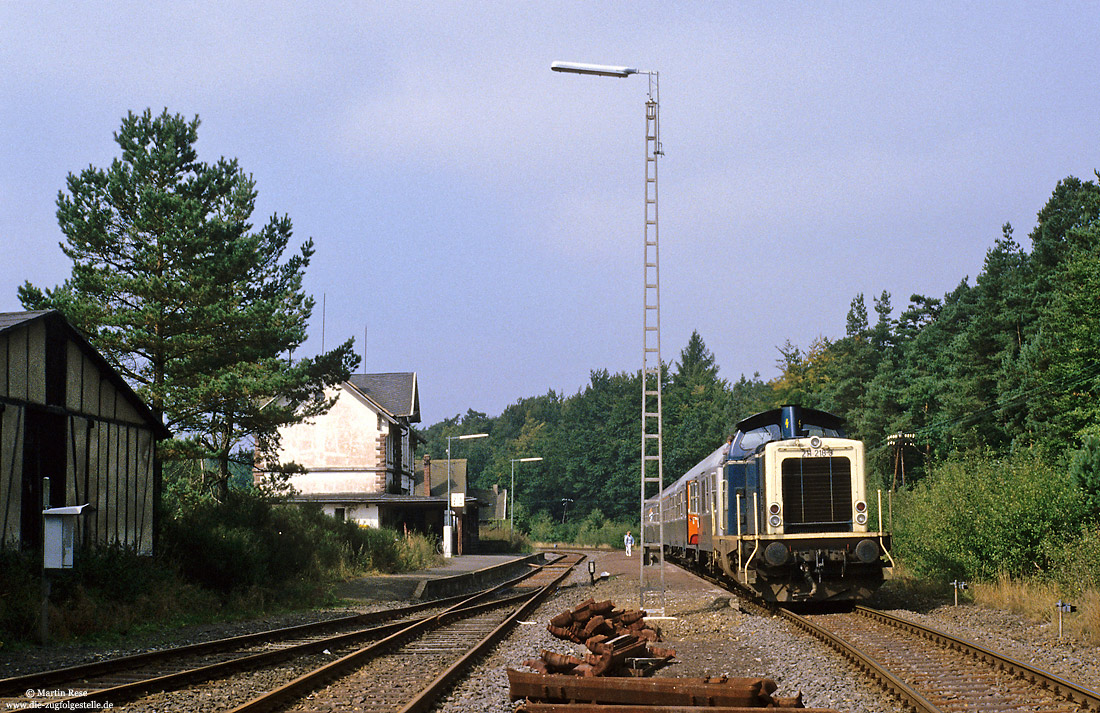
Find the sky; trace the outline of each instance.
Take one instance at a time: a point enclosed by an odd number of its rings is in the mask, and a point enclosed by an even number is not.
[[[896,316],[914,294],[939,297],[980,272],[986,252],[1009,222],[1022,245],[1058,181],[1070,175],[1093,180],[1100,161],[1100,2],[945,3],[941,2],[315,2],[68,2],[0,0],[0,311],[19,311],[18,285],[54,287],[71,275],[55,213],[68,174],[108,165],[120,154],[113,137],[127,111],[199,116],[199,159],[237,158],[259,190],[255,225],[277,214],[291,217],[297,242],[312,237],[317,248],[305,281],[317,304],[303,353],[316,353],[352,338],[368,372],[417,372],[423,426],[472,410],[494,415],[521,398],[582,390],[594,369],[632,373],[642,364],[646,77],[582,77],[549,71],[554,60],[619,65],[659,72],[661,143],[658,167],[662,358],[673,363],[697,330],[727,379],[778,376],[779,347],[789,341],[805,350],[817,337],[842,338],[852,298],[890,292]]]

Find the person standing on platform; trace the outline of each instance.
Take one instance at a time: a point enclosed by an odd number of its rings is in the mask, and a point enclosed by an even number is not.
[[[625,548],[626,556],[631,556],[632,547],[634,543],[634,539],[630,531],[628,531],[624,537],[624,544]]]

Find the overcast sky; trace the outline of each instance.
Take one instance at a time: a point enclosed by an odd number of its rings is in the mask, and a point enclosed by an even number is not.
[[[1023,243],[1058,180],[1070,174],[1089,180],[1100,163],[1100,2],[943,3],[351,2],[88,3],[0,0],[0,312],[20,309],[15,289],[24,281],[50,288],[66,280],[72,267],[60,250],[55,201],[68,173],[108,165],[119,153],[112,137],[126,112],[150,109],[200,117],[199,159],[237,158],[258,183],[257,225],[275,213],[290,215],[298,238],[317,242],[306,287],[318,300],[306,352],[322,348],[322,302],[327,349],[352,336],[369,372],[417,371],[424,425],[473,409],[495,415],[517,399],[556,390],[570,396],[587,382],[590,370],[633,371],[641,366],[646,81],[551,73],[554,60],[624,65],[660,72],[662,158],[659,166],[663,358],[674,362],[693,330],[699,330],[727,378],[776,376],[777,347],[789,340],[804,348],[817,336],[841,337],[852,297],[890,291],[897,314],[913,292],[938,297],[981,270],[985,253],[1009,221]]]

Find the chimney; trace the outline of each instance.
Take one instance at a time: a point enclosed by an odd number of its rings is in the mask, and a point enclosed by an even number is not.
[[[431,495],[431,458],[430,454],[425,454],[423,457],[424,473],[424,495],[430,497]]]

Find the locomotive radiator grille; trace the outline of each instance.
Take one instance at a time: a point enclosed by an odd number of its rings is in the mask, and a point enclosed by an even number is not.
[[[781,468],[785,531],[792,534],[817,531],[834,532],[851,530],[852,523],[851,476],[851,461],[845,457],[817,457],[813,458],[789,458],[782,461]]]

